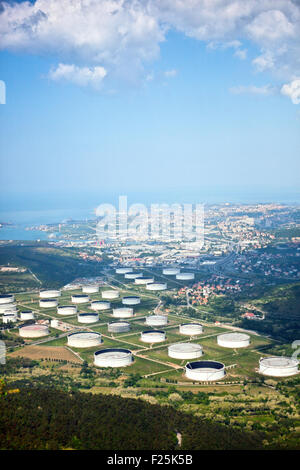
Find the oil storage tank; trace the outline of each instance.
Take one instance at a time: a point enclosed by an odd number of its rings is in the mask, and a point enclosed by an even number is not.
[[[58,306],[58,300],[54,298],[44,298],[39,300],[39,306],[42,308],[54,308]]]
[[[17,312],[17,307],[16,303],[3,303],[5,304],[0,304],[0,314],[5,313],[12,312],[10,313]]]
[[[298,359],[291,357],[286,357],[280,356],[282,357],[271,357],[261,358],[259,361],[259,372],[264,375],[268,376],[279,377],[286,377],[298,374],[298,367],[299,363]]]
[[[165,283],[150,283],[146,285],[146,289],[150,291],[162,291],[167,289],[167,284]]]
[[[73,315],[75,315],[77,312],[77,306],[75,305],[62,305],[57,307],[57,314],[64,316]]]
[[[19,329],[19,333],[20,337],[29,338],[36,338],[43,337],[49,335],[49,330],[48,326],[44,325],[37,324],[33,324],[33,325],[24,326],[20,328]]]
[[[34,318],[34,313],[30,310],[25,310],[20,312],[20,319],[24,321],[29,320],[35,319]]]
[[[77,304],[81,304],[89,302],[90,300],[89,296],[86,294],[75,294],[71,296],[71,299],[72,303]]]
[[[166,340],[166,334],[164,331],[160,330],[149,330],[147,331],[143,331],[141,334],[141,341],[148,343],[157,343],[162,342]]]
[[[88,285],[82,286],[82,292],[88,294],[98,293],[99,291],[99,286],[94,284],[92,284]]]
[[[89,332],[85,331],[83,332],[77,332],[69,334],[67,338],[67,344],[70,346],[78,348],[86,348],[93,347],[97,346],[102,343],[102,341],[101,334],[96,332]]]
[[[111,289],[112,290],[108,290],[102,291],[102,298],[105,299],[111,300],[116,299],[119,297],[119,292],[120,291]]]
[[[177,344],[170,345],[168,348],[168,356],[177,359],[196,359],[202,356],[203,352],[202,347],[200,344],[192,343],[175,343]]]
[[[190,336],[197,335],[203,333],[203,326],[199,323],[184,323],[186,324],[181,324],[179,327],[179,333]]]
[[[181,272],[177,274],[176,275],[176,279],[179,280],[187,281],[194,280],[195,278],[195,274],[190,272]]]
[[[151,277],[142,276],[140,277],[135,278],[135,284],[140,285],[146,285],[150,283],[153,283],[155,278]]]
[[[200,361],[190,362],[186,365],[185,369],[185,373],[186,377],[194,381],[214,381],[219,380],[224,378],[225,374],[225,367],[223,363],[215,361],[208,361],[202,360]]]
[[[121,308],[117,308],[113,309],[113,317],[120,318],[128,318],[133,317],[133,308],[127,307],[119,307]]]
[[[125,305],[137,305],[141,303],[141,301],[140,297],[136,296],[127,296],[122,298],[122,304]]]
[[[142,277],[143,275],[143,273],[141,272],[128,272],[130,273],[126,273],[124,277],[126,278],[124,279],[134,280],[138,277]]]
[[[219,345],[226,348],[239,348],[248,347],[250,344],[250,336],[246,334],[237,332],[232,332],[234,333],[227,333],[219,335],[218,334],[217,341],[218,345]]]
[[[180,269],[178,268],[166,267],[168,268],[164,268],[162,272],[165,275],[173,276],[178,274],[180,273]]]
[[[93,310],[100,311],[108,310],[112,307],[111,306],[110,302],[104,301],[92,301],[91,304],[90,308]]]
[[[118,267],[120,268],[116,268],[115,272],[117,273],[115,274],[122,274],[126,275],[125,274],[133,272],[133,268],[129,267]]]
[[[13,294],[1,294],[0,297],[0,304],[6,304],[14,302],[15,299]]]
[[[151,315],[147,317],[146,318],[146,324],[153,327],[158,326],[163,326],[167,324],[168,323],[168,319],[166,315]]]
[[[94,323],[98,321],[99,321],[99,314],[97,313],[79,313],[77,317],[77,321],[80,323]]]
[[[13,322],[11,323],[13,323],[17,322],[18,318],[17,317],[17,312],[8,312],[3,314],[2,321],[5,324]]]
[[[131,365],[133,361],[133,356],[131,351],[127,349],[119,348],[108,348],[104,349],[94,352],[94,364],[99,367],[123,367]]]
[[[131,327],[131,326],[129,322],[121,321],[116,321],[108,324],[108,331],[112,333],[122,333],[130,331]]]
[[[61,296],[61,292],[60,290],[52,289],[50,290],[46,290],[40,291],[39,296],[42,299],[49,299],[56,298]]]

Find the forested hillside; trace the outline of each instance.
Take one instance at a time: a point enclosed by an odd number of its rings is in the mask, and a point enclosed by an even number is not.
[[[76,251],[70,249],[53,247],[46,242],[25,242],[21,244],[18,241],[12,244],[0,247],[0,263],[4,265],[19,266],[25,267],[31,271],[44,286],[51,287],[59,287],[73,280],[77,277],[86,277],[99,275],[102,264],[97,262],[87,262],[78,257]],[[19,285],[14,286],[13,282],[8,286],[11,292],[19,289]],[[5,285],[2,285],[0,290],[5,291]],[[31,287],[30,283],[27,287]]]
[[[277,339],[286,342],[292,342],[299,337],[300,333],[300,283],[287,285],[279,286],[271,289],[260,298],[259,298],[252,302],[259,307],[261,307],[265,313],[265,320],[261,322],[256,321],[254,325],[252,320],[244,320],[241,322],[241,326],[248,328],[256,327],[254,329],[264,334],[268,334]]]
[[[189,450],[204,449],[259,449],[264,436],[258,433],[245,433],[234,428],[212,423],[177,411],[168,406],[152,405],[140,400],[126,399],[109,395],[96,395],[81,393],[68,393],[54,389],[38,388],[24,388],[14,393],[1,394],[0,399],[1,414],[0,419],[0,449],[76,449],[123,450],[170,450],[178,448],[177,431],[183,435],[181,449]]]

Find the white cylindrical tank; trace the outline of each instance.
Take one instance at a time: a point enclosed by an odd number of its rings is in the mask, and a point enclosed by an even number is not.
[[[58,328],[60,323],[59,320],[55,319],[51,319],[50,324],[51,327],[54,328]]]
[[[57,314],[62,315],[68,316],[69,315],[73,315],[77,313],[77,306],[75,305],[64,305],[62,306],[58,306],[57,309]]]
[[[215,361],[208,361],[202,360],[204,361],[197,361],[186,364],[185,371],[186,377],[194,381],[215,381],[224,378],[225,374],[225,367],[223,363]]]
[[[68,335],[67,340],[67,344],[70,346],[78,348],[86,348],[93,347],[97,346],[102,343],[102,338],[100,333],[94,332],[76,332]]]
[[[34,319],[34,313],[30,310],[26,311],[21,311],[20,314],[20,319],[25,321],[28,320]]]
[[[96,313],[79,313],[77,317],[78,322],[81,323],[94,323],[98,321],[99,321],[99,315]]]
[[[49,335],[49,331],[48,326],[44,325],[34,324],[32,325],[24,326],[19,329],[19,334],[21,337],[28,338],[36,338],[45,336]]]
[[[4,313],[3,317],[2,318],[2,322],[6,324],[12,322],[14,323],[17,322],[17,315],[16,311],[15,313],[7,312],[9,313]]]
[[[166,290],[167,288],[167,284],[165,283],[150,283],[146,285],[146,289],[150,291],[159,291]]]
[[[133,272],[133,268],[127,267],[119,267],[121,268],[116,268],[115,272],[117,273],[115,274],[124,274],[124,275],[128,273],[132,273]]]
[[[180,273],[180,269],[178,268],[164,268],[162,272],[163,272],[164,275],[176,275]]]
[[[108,331],[114,333],[121,333],[130,331],[131,327],[130,323],[123,321],[116,322],[118,321],[114,322],[112,322],[108,324]]]
[[[162,342],[166,340],[166,334],[164,331],[160,330],[149,330],[141,333],[141,341],[148,343],[155,343]]]
[[[153,315],[146,317],[146,321],[145,323],[150,326],[162,326],[167,324],[168,323],[168,319],[166,315]]]
[[[133,308],[125,307],[119,307],[121,308],[117,308],[113,309],[113,317],[120,318],[126,318],[133,317]]]
[[[144,276],[142,272],[129,272],[131,273],[126,273],[124,277],[127,279],[135,280],[136,278]]]
[[[109,348],[101,350],[94,352],[94,364],[99,367],[123,367],[131,365],[133,361],[133,356],[131,351],[127,349],[117,348]]]
[[[186,272],[187,273],[183,273],[179,272],[181,273],[176,274],[176,279],[179,280],[193,280],[195,279],[195,275],[194,273]]]
[[[15,299],[13,294],[1,294],[0,297],[0,304],[5,304],[14,302]]]
[[[5,313],[12,312],[10,313],[17,312],[17,305],[14,303],[3,303],[5,304],[0,304],[0,315],[1,313]]]
[[[39,295],[41,299],[49,299],[56,298],[61,296],[61,292],[60,290],[52,289],[50,290],[46,290],[40,291]]]
[[[90,300],[89,296],[86,294],[75,294],[77,295],[72,295],[71,299],[72,303],[79,304],[81,304],[89,302]]]
[[[90,308],[93,310],[100,311],[107,310],[111,308],[111,306],[110,302],[104,301],[92,301],[91,304]]]
[[[299,363],[298,359],[290,357],[267,357],[259,359],[259,372],[264,375],[276,377],[285,377],[294,375],[298,374],[298,367]]]
[[[105,299],[117,299],[119,296],[119,291],[117,290],[104,290],[106,291],[102,291],[102,298]]]
[[[202,356],[203,353],[202,346],[198,344],[192,343],[175,343],[177,344],[170,345],[168,348],[168,356],[177,359],[196,359]]]
[[[234,333],[227,333],[219,335],[218,334],[217,341],[218,345],[219,345],[226,348],[241,348],[246,347],[250,345],[250,337],[249,335],[237,332],[232,332]]]
[[[125,305],[136,305],[140,304],[141,300],[140,297],[136,296],[127,296],[122,298],[122,304]]]
[[[88,294],[98,293],[99,291],[99,286],[97,285],[84,285],[86,286],[82,286],[82,292]]]
[[[203,326],[199,323],[187,323],[185,324],[181,324],[179,327],[179,333],[190,336],[197,335],[203,333]]]
[[[43,298],[45,299],[40,299],[39,304],[40,307],[43,308],[53,308],[58,306],[58,300],[53,298],[54,299],[49,299]]]
[[[153,277],[146,277],[142,276],[140,277],[135,278],[135,284],[140,285],[144,285],[155,282]]]

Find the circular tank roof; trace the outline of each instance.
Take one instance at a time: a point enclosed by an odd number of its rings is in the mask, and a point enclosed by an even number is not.
[[[222,334],[218,336],[219,339],[224,341],[233,342],[245,341],[250,339],[250,336],[246,334],[242,333],[235,332],[231,333],[228,333]]]
[[[269,367],[288,368],[297,366],[299,363],[298,359],[294,358],[284,357],[270,357],[268,358],[264,358],[260,359],[260,363],[263,363],[264,366]]]
[[[185,353],[194,352],[202,350],[202,346],[198,344],[192,343],[178,343],[169,346],[169,350],[179,352]]]
[[[76,338],[83,339],[87,339],[87,340],[95,338],[101,336],[101,334],[96,332],[87,332],[81,331],[83,332],[75,332],[68,335],[69,337],[74,336],[75,334]]]
[[[205,360],[201,361],[197,361],[191,362],[186,365],[187,368],[192,369],[211,369],[215,370],[215,369],[219,370],[225,368],[224,364],[216,361],[210,361]]]
[[[109,357],[115,358],[124,357],[124,355],[132,354],[131,353],[131,351],[127,349],[119,348],[108,348],[106,349],[101,350],[94,352],[95,356],[101,355],[111,356]]]

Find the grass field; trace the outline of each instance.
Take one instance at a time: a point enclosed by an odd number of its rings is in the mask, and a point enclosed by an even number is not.
[[[81,363],[80,359],[74,354],[69,350],[62,346],[56,346],[52,347],[43,345],[44,346],[37,346],[31,345],[33,346],[26,346],[12,353],[11,352],[11,357],[25,357],[33,360],[46,359],[53,359],[64,360],[76,363]]]
[[[177,372],[176,367],[184,367],[187,361],[168,358],[168,345],[180,342],[195,342],[201,344],[203,348],[203,359],[210,359],[220,361],[227,365],[238,364],[229,371],[227,377],[233,377],[237,380],[241,380],[245,377],[256,375],[255,371],[260,357],[263,353],[263,348],[271,343],[268,339],[251,334],[251,345],[245,350],[227,350],[217,345],[217,334],[229,331],[219,326],[205,322],[203,333],[197,337],[189,337],[179,333],[179,324],[194,321],[176,314],[168,313],[168,323],[165,327],[157,328],[166,331],[166,342],[150,345],[141,341],[140,337],[141,331],[153,329],[145,323],[145,316],[154,313],[154,309],[158,305],[159,297],[152,294],[148,296],[144,288],[140,288],[131,284],[127,286],[118,288],[120,295],[118,299],[111,301],[112,308],[121,306],[121,297],[128,294],[128,290],[141,292],[141,304],[134,308],[135,317],[124,320],[131,324],[130,332],[116,334],[112,336],[107,329],[107,324],[118,319],[112,316],[112,310],[99,312],[99,322],[92,324],[79,324],[75,315],[65,317],[57,314],[56,308],[44,309],[39,307],[39,293],[21,294],[15,295],[20,309],[30,308],[35,312],[37,318],[55,318],[70,325],[72,330],[90,330],[102,333],[103,342],[99,347],[87,349],[71,348],[92,366],[94,350],[110,347],[126,348],[144,357],[136,357],[133,365],[123,370],[129,373],[138,373],[144,376],[150,374],[160,372],[162,377],[180,380],[186,381],[181,370]],[[36,354],[40,353],[43,358],[43,347],[47,352],[56,348],[64,350],[67,343],[67,338],[56,338],[55,335],[60,331],[52,329],[48,341],[39,346]],[[63,291],[59,300],[59,305],[66,305],[71,304],[71,296],[82,291],[77,289],[72,291]],[[99,293],[90,295],[91,300],[102,300],[101,291],[112,288],[109,286],[102,286]],[[91,312],[90,303],[78,305],[78,312]],[[13,335],[18,335],[18,330],[13,330]],[[119,280],[124,283],[124,278]],[[18,354],[18,349],[14,354]]]

